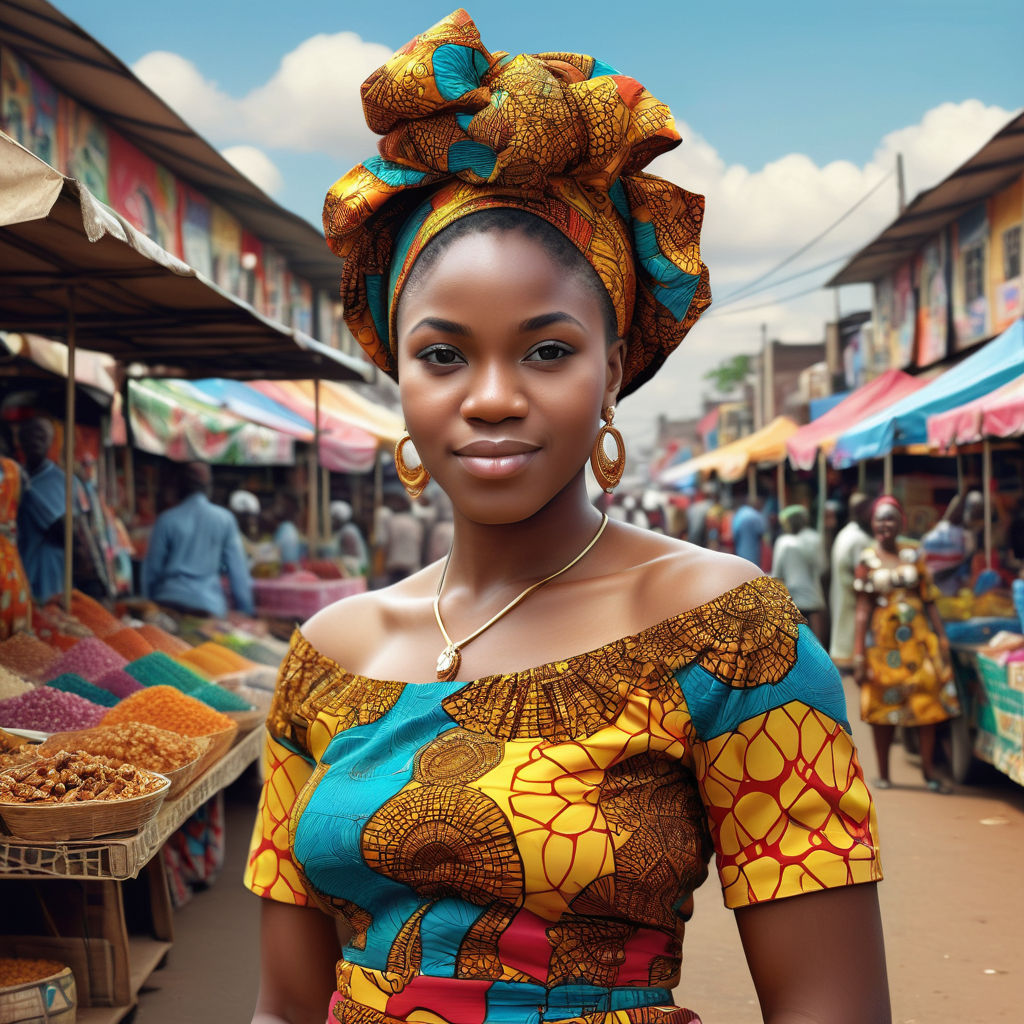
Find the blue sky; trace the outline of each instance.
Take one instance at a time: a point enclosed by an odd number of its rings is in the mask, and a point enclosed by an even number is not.
[[[640,0],[615,5],[571,0],[527,0],[502,4],[486,0],[468,6],[489,49],[515,52],[565,48],[592,54],[636,77],[673,109],[685,143],[652,169],[708,196],[703,248],[719,298],[761,274],[837,218],[887,174],[891,179],[838,230],[785,270],[790,273],[856,252],[894,217],[896,200],[891,174],[897,151],[905,156],[909,196],[938,182],[986,141],[1024,101],[1020,51],[1021,6],[1008,0],[829,3],[675,2]],[[61,9],[129,65],[191,124],[284,205],[317,223],[323,195],[332,181],[372,151],[373,141],[362,124],[357,102],[358,82],[396,47],[449,12],[450,6],[400,0],[357,4],[340,0],[236,4],[198,0],[139,4],[137,0],[56,0]],[[827,279],[831,269],[760,295],[750,312],[713,310],[691,334],[686,380],[666,370],[645,391],[649,408],[681,415],[698,409],[701,390],[692,380],[727,354],[755,349],[762,321],[773,336],[795,341],[820,339],[834,296],[824,291],[790,301],[794,291]],[[852,288],[840,295],[844,313],[870,302],[867,288]]]

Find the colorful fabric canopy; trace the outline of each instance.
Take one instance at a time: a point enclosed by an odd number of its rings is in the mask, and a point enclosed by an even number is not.
[[[670,485],[682,482],[698,473],[716,473],[720,480],[730,482],[742,479],[749,466],[765,463],[776,464],[784,460],[787,454],[786,441],[798,429],[796,423],[788,417],[780,416],[758,431],[666,470],[659,478],[660,483]]]
[[[992,393],[943,413],[928,418],[928,437],[930,445],[944,449],[959,444],[976,443],[987,437],[994,438],[1016,437],[1024,434],[1024,376],[1020,376]]]
[[[927,421],[929,417],[982,397],[1024,373],[1024,321],[1018,320],[1002,334],[939,377],[840,436],[836,442],[832,460],[841,467],[866,459],[883,457],[895,447],[923,444],[928,441]]]
[[[924,386],[926,381],[894,369],[886,372],[853,392],[817,419],[799,428],[786,442],[790,461],[797,470],[813,469],[819,449],[830,452],[841,434]]]

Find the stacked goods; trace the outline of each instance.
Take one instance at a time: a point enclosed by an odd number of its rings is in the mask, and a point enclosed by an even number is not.
[[[92,635],[92,632],[56,605],[51,604],[44,607],[34,605],[32,609],[32,629],[38,638],[60,651],[68,650],[81,639]]]
[[[0,700],[17,696],[34,688],[33,684],[0,665]]]
[[[25,633],[16,633],[0,643],[0,665],[24,678],[40,682],[44,681],[50,666],[57,660],[58,652],[47,644]]]
[[[124,627],[105,637],[103,642],[128,661],[133,661],[153,652],[154,648],[138,631],[129,627]]]
[[[235,728],[235,723],[228,717],[170,686],[159,685],[147,688],[126,698],[103,716],[102,724],[106,726],[129,722],[142,722],[175,732],[183,736],[198,737],[222,732]]]
[[[71,615],[82,625],[90,629],[95,636],[104,637],[121,629],[123,624],[97,601],[75,589],[72,593]]]
[[[204,741],[186,737],[170,731],[139,722],[126,722],[118,725],[102,726],[81,732],[57,734],[38,747],[39,754],[48,755],[69,747],[117,763],[128,763],[163,774],[177,770],[197,759],[206,747]]]
[[[72,693],[41,687],[12,698],[0,701],[0,725],[12,728],[49,732],[83,729],[98,725],[108,711],[108,709]]]
[[[154,624],[147,623],[137,628],[137,633],[151,645],[152,649],[173,656],[191,650],[191,646],[185,641]]]
[[[109,691],[91,683],[82,677],[72,673],[64,673],[47,682],[46,686],[52,689],[75,694],[101,706],[112,707],[118,702],[119,698]]]
[[[129,764],[114,767],[104,759],[80,751],[70,752],[62,750],[54,754],[0,775],[0,803],[32,804],[41,803],[72,803],[83,801],[127,800],[153,793],[166,786],[166,780],[160,776]]]
[[[73,673],[90,682],[94,683],[106,673],[114,669],[124,668],[127,663],[125,659],[96,636],[81,640],[70,650],[59,656],[48,668],[46,678],[50,678],[67,673]]]
[[[94,681],[96,685],[108,691],[120,699],[128,696],[142,689],[142,685],[122,668],[118,668],[105,673]]]
[[[235,673],[250,671],[257,668],[256,664],[240,654],[217,642],[209,641],[177,656],[176,660],[195,668],[206,676],[212,679]]]
[[[161,652],[155,652],[128,665],[126,671],[145,686],[171,686],[201,701],[217,711],[250,711],[252,706],[236,695],[209,682],[190,668]]]

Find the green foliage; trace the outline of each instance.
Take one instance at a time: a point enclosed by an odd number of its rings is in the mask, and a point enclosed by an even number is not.
[[[741,354],[726,360],[705,374],[703,379],[712,381],[717,392],[724,394],[728,394],[744,383],[751,373],[750,355]]]

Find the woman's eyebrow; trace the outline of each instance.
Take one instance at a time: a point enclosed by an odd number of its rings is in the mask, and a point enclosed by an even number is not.
[[[570,323],[585,331],[584,325],[577,319],[566,312],[558,311],[539,315],[523,321],[519,326],[519,330],[525,333],[541,329],[559,323]]]
[[[461,337],[465,337],[469,336],[471,332],[467,326],[459,323],[436,317],[425,317],[416,323],[411,329],[409,333],[411,334],[423,327],[428,327],[446,333]]]

